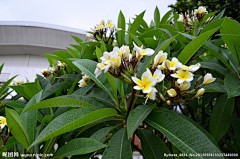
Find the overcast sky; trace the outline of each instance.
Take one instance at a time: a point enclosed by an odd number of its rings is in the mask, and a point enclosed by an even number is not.
[[[146,10],[144,18],[148,23],[153,19],[154,10],[157,5],[159,9],[161,16],[169,10],[168,5],[175,3],[176,0],[0,0],[0,21],[30,21],[47,23],[70,27],[79,29],[88,30],[103,19],[107,20],[110,19],[116,24],[119,12],[121,9],[127,21],[131,17],[142,12],[142,11]]]

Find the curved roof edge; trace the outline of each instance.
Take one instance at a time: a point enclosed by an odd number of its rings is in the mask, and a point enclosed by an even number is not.
[[[87,31],[80,29],[74,28],[63,26],[52,24],[45,23],[39,22],[22,21],[0,21],[0,27],[1,25],[4,26],[24,26],[29,27],[27,26],[34,27],[47,28],[52,29],[71,32],[83,34],[85,34],[83,35],[87,34]]]

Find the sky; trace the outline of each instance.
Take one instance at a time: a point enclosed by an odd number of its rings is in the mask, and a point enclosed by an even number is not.
[[[154,12],[156,5],[159,8],[161,16],[169,10],[168,5],[173,4],[177,1],[175,0],[0,0],[0,21],[27,21],[47,23],[52,24],[75,28],[85,30],[90,30],[96,24],[100,23],[101,19],[112,20],[117,25],[117,17],[121,9],[127,22],[130,17],[131,18],[145,10],[146,12],[144,18],[149,24],[153,18]]]

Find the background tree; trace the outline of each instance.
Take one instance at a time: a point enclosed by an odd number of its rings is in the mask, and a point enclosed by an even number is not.
[[[240,21],[240,1],[238,0],[177,0],[177,2],[168,6],[178,13],[180,13],[184,12],[188,10],[190,11],[195,9],[199,7],[197,6],[204,6],[206,7],[208,12],[220,11],[226,8],[225,13],[225,14],[227,17],[231,17],[236,20],[239,21]]]

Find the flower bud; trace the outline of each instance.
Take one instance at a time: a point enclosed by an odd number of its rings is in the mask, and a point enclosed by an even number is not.
[[[201,89],[200,88],[195,96],[196,97],[198,97],[204,94],[205,90],[206,89],[202,88]]]
[[[198,83],[202,78],[202,76],[200,76],[197,80]]]
[[[175,97],[177,95],[177,91],[176,93],[175,89],[172,88],[167,91],[167,92],[170,97]]]
[[[170,65],[170,61],[168,60],[166,60],[165,63],[166,68],[169,69]]]
[[[166,100],[162,94],[160,92],[159,94],[161,99],[165,102]]]
[[[87,34],[86,37],[90,39],[93,39],[93,36],[91,34]]]
[[[169,100],[166,101],[167,105],[171,105],[171,101]]]
[[[213,82],[217,79],[215,78],[213,78],[211,73],[207,73],[204,77],[204,81],[203,81],[202,85],[205,85]]]

